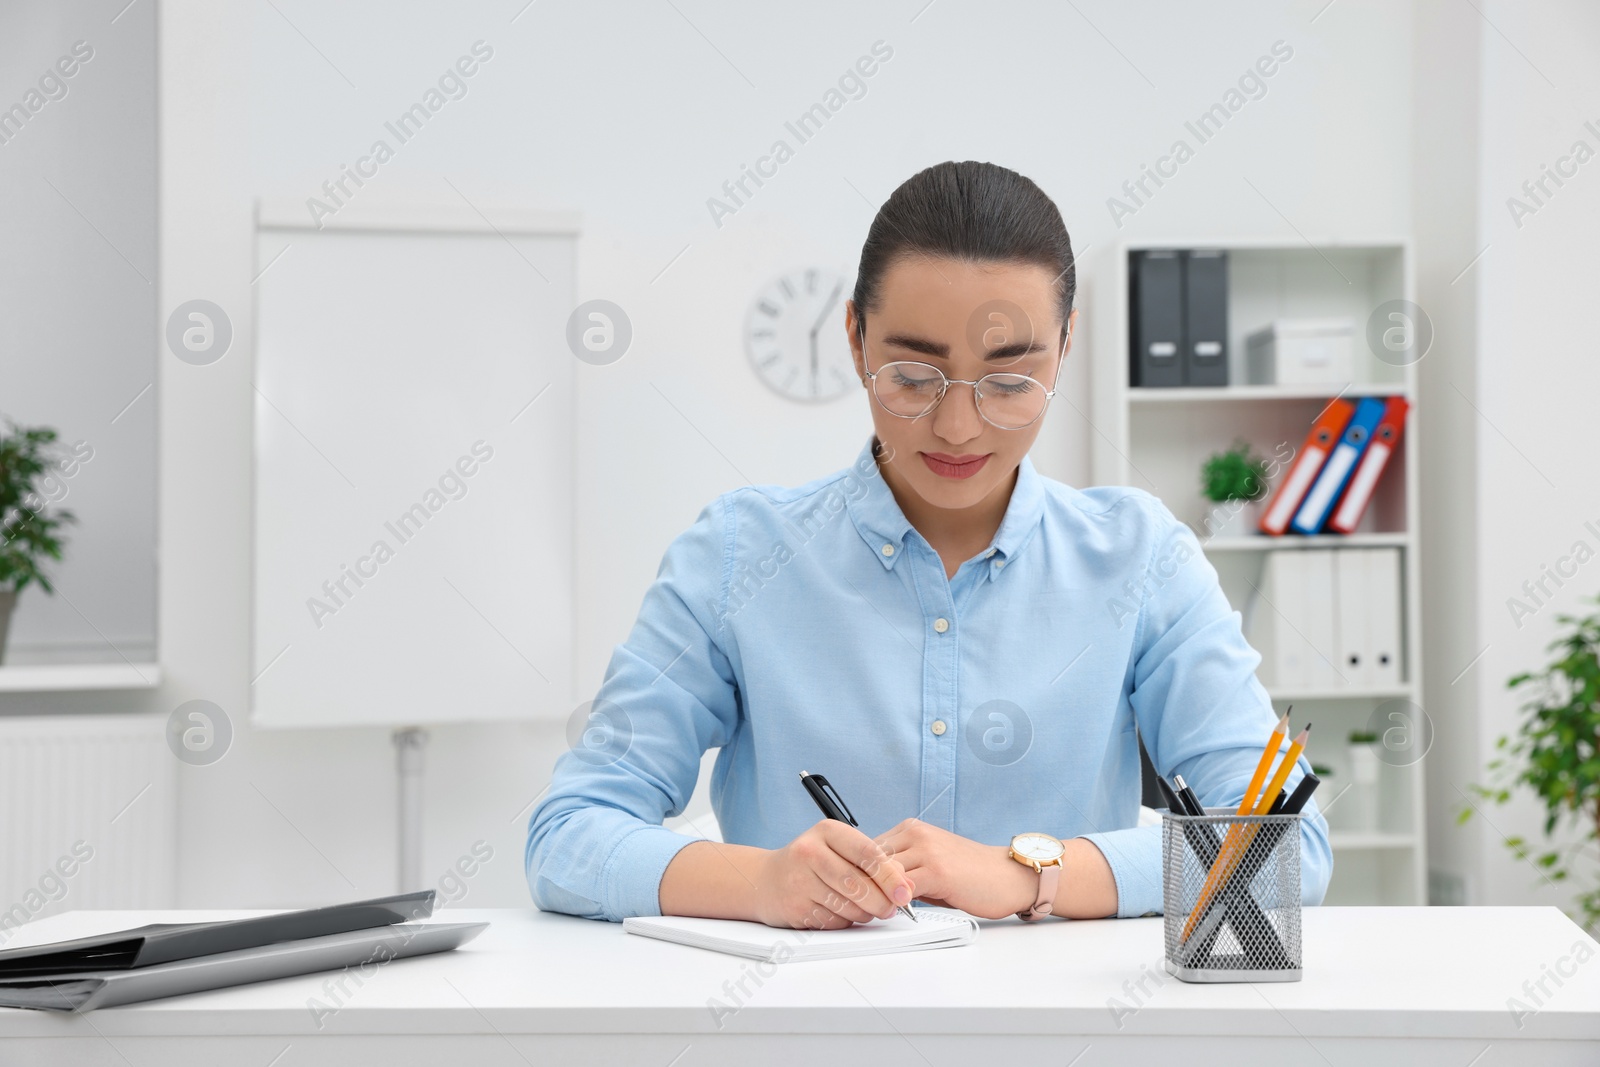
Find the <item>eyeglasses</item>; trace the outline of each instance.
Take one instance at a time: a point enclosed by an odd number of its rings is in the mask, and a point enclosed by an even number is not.
[[[975,381],[948,378],[938,367],[917,361],[894,361],[866,374],[862,384],[870,389],[877,402],[892,415],[913,420],[927,415],[938,406],[952,383],[972,385],[978,414],[986,421],[1000,429],[1022,429],[1037,421],[1056,392],[1028,375],[1004,372],[987,374]],[[1070,330],[1058,358],[1057,375],[1070,338]],[[861,331],[863,359],[866,353],[864,325]]]

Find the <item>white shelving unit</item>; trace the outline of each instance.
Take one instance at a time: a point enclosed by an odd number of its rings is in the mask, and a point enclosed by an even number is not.
[[[1183,404],[1197,402],[1277,401],[1295,399],[1310,399],[1325,400],[1341,394],[1342,386],[1289,386],[1244,384],[1220,388],[1214,387],[1150,388],[1130,387],[1125,390],[1131,404]],[[1406,394],[1404,387],[1391,384],[1364,386],[1360,394],[1379,396]]]
[[[1090,316],[1092,474],[1095,484],[1135,485],[1157,494],[1177,516],[1195,528],[1232,604],[1243,613],[1268,553],[1318,548],[1398,547],[1402,566],[1403,684],[1394,687],[1311,691],[1269,690],[1279,712],[1293,703],[1296,724],[1316,723],[1307,752],[1313,762],[1333,768],[1316,797],[1328,817],[1336,864],[1326,904],[1414,905],[1427,902],[1423,762],[1380,762],[1376,828],[1350,826],[1352,771],[1346,737],[1389,711],[1385,703],[1400,700],[1425,709],[1421,683],[1418,418],[1416,366],[1394,366],[1375,357],[1365,345],[1365,323],[1374,309],[1391,298],[1414,300],[1413,257],[1409,239],[1382,238],[1373,240],[1315,240],[1315,246],[1250,240],[1120,242],[1110,253],[1113,260],[1086,294]],[[1138,249],[1189,247],[1229,251],[1229,381],[1245,382],[1245,336],[1276,318],[1348,316],[1355,325],[1355,365],[1352,382],[1309,386],[1231,384],[1223,387],[1141,388],[1129,387],[1128,255]],[[1204,520],[1209,508],[1200,491],[1200,468],[1206,457],[1242,437],[1270,458],[1283,442],[1298,451],[1314,418],[1332,397],[1403,396],[1412,402],[1400,449],[1391,460],[1359,529],[1351,535],[1208,538]]]
[[[0,693],[15,693],[63,691],[131,690],[157,687],[160,680],[160,669],[158,663],[144,663],[46,664],[0,665]]]
[[[1323,535],[1286,537],[1282,539],[1283,543],[1270,546],[1275,550],[1286,550],[1320,548],[1337,546],[1348,547],[1403,547],[1411,541],[1409,535],[1404,533],[1358,533],[1348,535]],[[1232,551],[1260,551],[1263,547],[1261,537],[1246,537],[1213,537],[1204,545],[1208,554]]]

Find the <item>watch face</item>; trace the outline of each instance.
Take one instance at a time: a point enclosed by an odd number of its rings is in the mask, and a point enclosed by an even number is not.
[[[1061,842],[1052,836],[1040,833],[1026,833],[1015,836],[1011,845],[1012,850],[1019,855],[1037,862],[1047,862],[1058,858],[1064,853],[1064,847]]]

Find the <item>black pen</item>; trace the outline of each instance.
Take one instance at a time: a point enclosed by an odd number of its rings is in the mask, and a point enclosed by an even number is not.
[[[1297,814],[1301,812],[1312,794],[1320,783],[1320,778],[1313,772],[1307,772],[1278,811],[1285,814]]]
[[[1185,780],[1182,775],[1174,775],[1173,781],[1177,789],[1177,794],[1189,809],[1189,814],[1197,816],[1205,814],[1204,808]]]
[[[822,774],[814,775],[802,770],[800,776],[803,786],[826,818],[844,822],[848,825],[859,828],[858,824],[834,786]],[[901,905],[896,909],[912,921],[919,921],[908,906]]]
[[[1164,776],[1157,774],[1156,778],[1159,790],[1170,812],[1175,815],[1183,815],[1190,814],[1172,786]]]

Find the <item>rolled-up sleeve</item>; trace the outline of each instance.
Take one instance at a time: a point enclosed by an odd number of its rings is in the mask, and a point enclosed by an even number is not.
[[[696,839],[665,828],[662,821],[683,811],[691,798],[705,750],[728,743],[738,716],[734,671],[720,644],[727,612],[728,569],[735,531],[733,494],[725,494],[703,509],[695,523],[669,545],[626,642],[616,646],[579,736],[568,736],[569,748],[557,759],[550,787],[530,816],[525,857],[526,874],[534,902],[540,909],[617,922],[630,915],[660,915],[659,884],[667,866],[679,850]]]
[[[1182,774],[1204,806],[1237,809],[1259,760],[1263,746],[1278,717],[1255,673],[1261,657],[1243,637],[1240,614],[1231,607],[1194,533],[1152,496],[1141,503],[1153,534],[1143,580],[1143,598],[1136,636],[1130,699],[1139,729],[1156,770],[1164,775]],[[1117,884],[1119,918],[1159,913],[1163,910],[1161,826],[1148,826],[1084,835],[1103,852]],[[1301,822],[1302,904],[1321,904],[1333,869],[1327,824],[1313,798]],[[1291,791],[1311,766],[1303,754],[1290,773],[1283,791]]]

